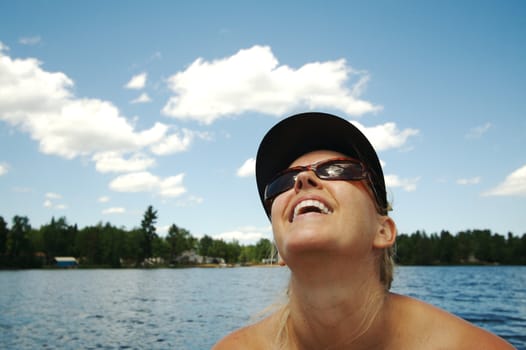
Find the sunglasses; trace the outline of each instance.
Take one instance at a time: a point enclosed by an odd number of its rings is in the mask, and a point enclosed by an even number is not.
[[[264,200],[269,210],[274,199],[282,193],[294,187],[296,182],[297,177],[301,172],[308,171],[313,171],[319,179],[326,180],[340,180],[351,181],[369,179],[368,173],[365,164],[356,159],[350,158],[333,158],[305,166],[297,166],[286,169],[275,176],[266,186],[264,194]],[[374,192],[374,186],[371,186],[373,190]]]

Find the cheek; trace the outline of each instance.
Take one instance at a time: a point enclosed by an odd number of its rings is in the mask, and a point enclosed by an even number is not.
[[[270,209],[271,217],[271,221],[273,222],[276,220],[274,219],[279,220],[284,214],[285,208],[286,202],[287,204],[287,198],[286,200],[287,195],[284,193],[275,198],[272,204]]]
[[[283,217],[286,217],[285,208],[287,201],[286,194],[282,194],[275,199],[271,207],[271,216],[270,216],[273,234],[278,249],[281,247],[285,230],[284,225],[288,224],[288,219]]]
[[[274,225],[274,222],[278,221],[283,215],[284,210],[285,202],[282,198],[282,196],[278,196],[273,202],[270,209],[270,215],[271,221]]]
[[[348,205],[356,206],[359,207],[362,213],[366,213],[368,217],[371,216],[376,216],[371,214],[377,214],[376,206],[372,195],[367,187],[367,185],[362,182],[354,182],[351,187],[342,187],[337,193],[345,193],[343,200],[348,202]]]
[[[343,212],[342,219],[344,228],[356,228],[361,233],[368,235],[375,230],[377,222],[377,214],[376,207],[364,185],[360,183],[357,183],[350,186],[343,186],[335,188],[339,200],[340,208]],[[348,184],[341,184],[344,185],[350,185]]]

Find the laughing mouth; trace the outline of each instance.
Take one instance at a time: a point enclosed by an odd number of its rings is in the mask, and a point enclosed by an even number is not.
[[[294,209],[291,217],[290,222],[294,221],[298,215],[309,213],[317,213],[326,215],[332,213],[332,209],[331,209],[324,203],[317,200],[310,199],[299,202]]]

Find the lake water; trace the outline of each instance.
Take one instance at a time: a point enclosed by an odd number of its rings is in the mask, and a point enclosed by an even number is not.
[[[0,271],[0,349],[208,349],[220,338],[232,330],[246,324],[261,311],[279,299],[288,281],[289,273],[287,268],[269,268],[185,269],[75,270]],[[456,314],[507,339],[520,350],[526,350],[526,267],[397,267],[393,291],[420,298]]]

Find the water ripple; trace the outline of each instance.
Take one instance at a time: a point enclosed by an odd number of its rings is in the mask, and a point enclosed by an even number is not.
[[[225,334],[247,323],[262,310],[279,300],[288,282],[287,269],[271,268],[236,268],[232,269],[182,269],[149,270],[1,271],[0,277],[0,349],[167,349],[208,349]],[[526,350],[526,267],[401,267],[396,270],[393,291],[419,298],[443,308],[504,337],[520,350]]]

